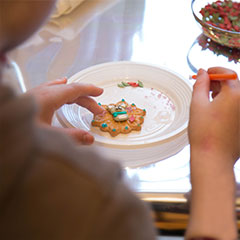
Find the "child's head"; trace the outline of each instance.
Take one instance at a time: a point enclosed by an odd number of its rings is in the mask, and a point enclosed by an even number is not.
[[[17,0],[13,1],[7,0],[0,0],[0,55],[20,44],[35,32],[47,18],[47,17],[51,11],[54,4],[56,0]]]

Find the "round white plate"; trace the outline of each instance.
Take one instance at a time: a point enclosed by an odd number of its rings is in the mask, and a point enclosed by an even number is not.
[[[135,103],[138,108],[146,109],[146,113],[141,131],[134,131],[128,134],[120,134],[115,137],[111,137],[109,133],[100,131],[99,128],[90,126],[93,115],[87,110],[75,104],[71,105],[64,105],[57,113],[57,117],[60,123],[65,127],[69,127],[80,128],[91,132],[95,139],[95,145],[105,151],[110,157],[115,158],[120,156],[120,161],[126,166],[137,166],[157,161],[170,156],[174,154],[183,148],[187,143],[186,128],[188,123],[189,109],[192,91],[192,86],[188,81],[175,73],[164,68],[132,62],[112,62],[93,66],[82,71],[71,77],[68,82],[82,82],[91,83],[104,89],[104,93],[95,99],[102,104],[115,103],[123,99],[129,103]],[[138,80],[142,81],[144,85],[143,89],[139,87],[135,88],[131,87],[120,88],[116,85],[122,81],[136,81]]]

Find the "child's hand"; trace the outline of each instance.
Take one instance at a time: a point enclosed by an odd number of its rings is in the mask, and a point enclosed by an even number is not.
[[[207,72],[200,70],[194,88],[190,112],[189,133],[189,138],[192,152],[199,152],[208,154],[210,153],[216,156],[220,155],[230,157],[232,157],[231,168],[239,156],[239,149],[240,145],[239,141],[240,135],[239,129],[240,121],[240,85],[239,80],[232,80],[217,82],[210,82]],[[224,68],[216,67],[208,70],[208,73],[233,73],[232,71]],[[210,88],[212,91],[213,101],[209,101],[209,96]]]
[[[57,80],[47,83],[45,83],[33,89],[29,90],[26,94],[33,95],[36,99],[40,107],[38,118],[40,122],[46,124],[51,125],[52,118],[55,111],[65,104],[71,104],[75,103],[81,106],[86,108],[94,114],[98,114],[102,112],[103,108],[97,104],[98,103],[89,96],[98,96],[102,94],[103,89],[90,84],[82,84],[78,83],[66,84],[67,80],[63,79],[61,80]],[[80,142],[84,144],[89,144],[93,143],[94,139],[92,135],[85,131],[80,129],[64,129],[58,129],[65,132],[71,135]]]
[[[190,217],[188,228],[186,234],[186,239],[202,236],[224,240],[237,239],[237,228],[235,210],[235,181],[233,167],[239,156],[240,138],[240,84],[238,79],[212,83],[209,79],[208,73],[231,73],[233,72],[227,69],[218,67],[209,69],[208,72],[201,70],[198,73],[197,80],[194,87],[190,112],[189,133],[189,138],[191,149],[191,177],[192,191]],[[213,100],[210,102],[209,95],[210,89],[212,89]]]

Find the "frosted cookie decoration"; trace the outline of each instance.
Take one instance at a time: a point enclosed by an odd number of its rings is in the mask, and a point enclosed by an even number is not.
[[[101,131],[108,132],[109,132],[112,137],[116,136],[121,133],[125,134],[129,133],[134,130],[136,131],[140,131],[141,130],[141,126],[144,121],[144,117],[146,114],[146,110],[144,109],[137,108],[137,107],[134,103],[130,104],[128,104],[123,98],[122,100],[116,103],[117,104],[102,105],[102,107],[106,109],[105,110],[102,114],[96,115],[95,115],[93,120],[92,121],[92,126],[99,127]]]
[[[144,86],[142,81],[138,80],[137,82],[128,82],[122,81],[121,83],[117,84],[118,87],[123,88],[131,86],[132,87],[138,87],[143,88]]]

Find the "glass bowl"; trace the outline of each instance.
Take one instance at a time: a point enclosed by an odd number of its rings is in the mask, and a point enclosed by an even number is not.
[[[238,32],[226,30],[222,28],[211,25],[206,22],[205,22],[201,19],[203,18],[200,12],[202,8],[204,8],[207,4],[211,4],[217,1],[215,0],[192,0],[191,6],[193,15],[195,19],[199,24],[203,31],[204,35],[210,38],[214,41],[222,45],[233,48],[239,48],[240,50],[240,32]],[[235,0],[231,2],[235,2],[239,3],[240,1],[240,0]]]

